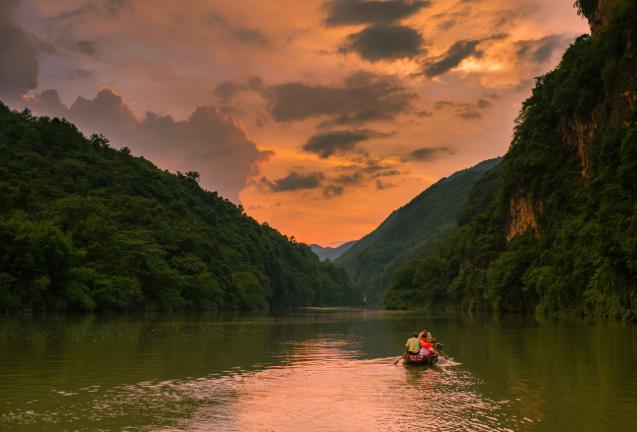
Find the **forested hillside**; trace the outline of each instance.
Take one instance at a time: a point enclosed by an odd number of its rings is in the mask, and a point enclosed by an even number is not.
[[[493,159],[481,163],[475,167],[458,172],[437,182],[403,207],[395,211],[375,230],[357,242],[335,262],[343,265],[352,279],[362,287],[367,297],[367,303],[371,305],[378,304],[397,267],[404,262],[427,253],[433,242],[456,227],[456,219],[474,184],[484,173],[497,165],[501,159]]]
[[[197,173],[175,174],[160,170],[143,158],[132,157],[127,149],[114,150],[104,137],[96,136],[87,139],[71,124],[63,120],[33,117],[29,112],[15,113],[0,103],[0,311],[35,310],[174,310],[179,309],[242,310],[301,305],[339,305],[360,303],[360,295],[343,270],[327,262],[322,264],[308,246],[291,242],[283,235],[245,215],[243,209],[199,186]]]
[[[404,266],[399,270],[385,299],[385,306],[399,309],[415,303],[439,307],[558,313],[565,312],[635,320],[637,308],[637,2],[630,0],[585,0],[575,5],[591,24],[592,34],[579,37],[568,50],[557,68],[539,79],[531,97],[524,103],[517,122],[511,147],[498,169],[500,180],[480,182],[473,194],[488,198],[485,211],[465,211],[463,225],[452,238],[435,246],[436,252]]]

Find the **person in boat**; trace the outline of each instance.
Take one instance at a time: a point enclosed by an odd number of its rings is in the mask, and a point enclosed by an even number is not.
[[[405,345],[406,353],[415,355],[419,355],[421,348],[421,343],[419,339],[418,338],[418,334],[417,332],[413,332],[412,337],[408,339]]]
[[[418,339],[420,342],[420,355],[421,357],[428,356],[434,354],[434,344],[430,341],[427,340],[425,334],[427,334],[423,331],[418,335]]]
[[[418,336],[421,341],[425,340],[431,342],[435,341],[434,340],[432,336],[432,335],[427,328],[424,328],[423,330]]]
[[[420,343],[421,341],[421,346],[420,355],[423,356],[436,355],[438,354],[435,348],[435,343],[433,338],[430,332],[425,328],[418,336]]]

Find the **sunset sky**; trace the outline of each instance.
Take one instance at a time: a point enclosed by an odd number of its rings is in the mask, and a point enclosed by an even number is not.
[[[201,172],[201,185],[243,205],[249,215],[298,240],[332,246],[364,236],[392,212],[440,178],[506,152],[521,102],[529,95],[535,78],[555,67],[564,49],[589,27],[576,13],[572,0],[328,0],[138,0],[0,0],[0,100],[15,108],[30,107],[35,113],[67,117],[86,133],[101,132],[109,137],[114,148],[125,146],[164,169]]]

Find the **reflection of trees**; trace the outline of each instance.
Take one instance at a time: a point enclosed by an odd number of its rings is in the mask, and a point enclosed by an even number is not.
[[[635,329],[608,325],[588,325],[583,322],[553,321],[537,321],[529,316],[511,315],[450,321],[445,339],[454,343],[447,345],[454,357],[484,383],[479,388],[486,396],[498,399],[505,397],[511,401],[508,408],[516,417],[541,420],[544,428],[549,421],[557,431],[562,427],[574,430],[603,430],[610,413],[621,417],[628,414],[615,405],[621,398],[622,389],[626,397],[635,398],[635,388],[625,385],[626,379],[637,383],[637,374],[634,369],[635,355],[637,341]],[[538,428],[536,423],[521,425],[521,430]]]
[[[273,316],[257,315],[154,315],[37,315],[0,318],[0,372],[9,375],[21,369],[25,380],[39,381],[43,386],[71,389],[98,384],[106,387],[148,380],[177,379],[190,376],[206,376],[235,368],[248,369],[255,365],[283,364],[291,346],[313,346],[310,341],[327,337],[339,337],[358,343],[368,339],[362,335],[372,334],[372,345],[378,350],[386,344],[387,332],[383,320],[366,321],[367,311],[349,315],[337,311],[331,315],[326,313]],[[19,392],[20,383],[13,381],[2,383],[3,389]],[[397,351],[405,341],[397,343]]]
[[[202,376],[236,367],[247,368],[259,357],[268,359],[277,358],[271,354],[276,345],[277,331],[264,317],[247,317],[220,321],[213,316],[203,315],[194,319],[181,316],[131,316],[101,317],[88,315],[80,317],[66,316],[37,316],[22,318],[7,318],[0,321],[0,369],[9,373],[16,368],[25,368],[27,375],[35,375],[51,368],[48,374],[40,377],[43,384],[73,388],[96,384],[108,386],[135,382],[145,379],[164,379],[188,376]],[[254,319],[260,320],[262,325],[255,325]]]
[[[391,362],[401,353],[406,339],[411,331],[427,325],[446,346],[445,350],[462,365],[450,369],[477,381],[460,390],[478,392],[485,400],[510,401],[501,409],[513,419],[528,418],[542,423],[521,423],[515,430],[570,429],[603,430],[611,420],[619,424],[628,424],[637,398],[637,328],[563,321],[540,321],[524,316],[460,316],[449,318],[426,317],[416,314],[385,314],[377,311],[345,312],[334,311],[273,316],[200,315],[66,316],[53,315],[0,318],[0,404],[11,399],[39,398],[42,404],[53,401],[52,389],[73,390],[97,384],[106,389],[125,384],[226,374],[236,368],[244,370],[296,362],[307,354],[354,355],[369,359],[392,358],[387,361],[387,369],[404,375],[404,388],[419,398],[427,396],[422,390],[445,380],[445,374],[428,368],[391,368]],[[343,346],[322,346],[323,341],[343,341]],[[35,384],[41,394],[31,394]]]

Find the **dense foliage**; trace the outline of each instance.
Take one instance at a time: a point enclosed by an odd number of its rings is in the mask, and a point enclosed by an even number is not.
[[[499,163],[500,159],[493,159],[482,163],[472,168],[458,172],[447,178],[440,180],[403,207],[394,212],[374,231],[357,242],[335,261],[344,266],[351,278],[365,290],[368,304],[374,305],[378,304],[385,288],[389,285],[392,276],[396,268],[403,263],[428,252],[434,240],[442,237],[456,227],[456,217],[476,181],[481,178],[482,174]]]
[[[597,8],[598,2],[600,0],[576,0],[574,4],[579,14],[583,16],[591,16]]]
[[[386,307],[407,308],[416,301],[423,306],[469,309],[480,308],[507,311],[565,312],[635,320],[637,310],[637,2],[625,0],[615,0],[609,12],[609,22],[597,35],[580,37],[568,50],[558,68],[539,79],[531,97],[525,102],[519,116],[511,148],[498,168],[500,179],[496,184],[487,180],[478,183],[473,194],[490,197],[488,207],[475,206],[474,211],[462,212],[465,225],[450,238],[436,245],[435,252],[403,266],[397,273],[385,299]],[[530,216],[538,223],[506,240],[518,215],[512,209],[522,198],[533,204]]]
[[[113,150],[104,137],[96,136],[87,139],[71,124],[63,120],[33,117],[29,112],[15,113],[0,103],[0,311],[31,310],[158,309],[244,310],[301,305],[334,305],[359,303],[360,295],[343,270],[327,262],[322,264],[306,245],[294,243],[266,225],[260,225],[232,203],[200,188],[197,173],[173,174],[158,169],[145,159],[132,157],[127,149]]]

